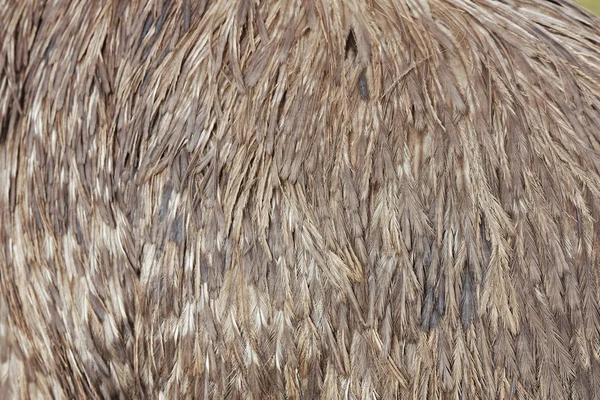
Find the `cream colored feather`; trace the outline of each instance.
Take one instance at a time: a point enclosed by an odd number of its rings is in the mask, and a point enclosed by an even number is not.
[[[566,0],[72,0],[0,0],[0,399],[158,398],[239,399],[591,399],[600,397],[600,20]]]

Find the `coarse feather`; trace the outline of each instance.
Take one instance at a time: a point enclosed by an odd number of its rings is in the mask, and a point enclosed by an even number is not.
[[[12,398],[389,399],[590,399],[600,397],[600,20],[566,0],[106,0],[0,0],[0,398]]]

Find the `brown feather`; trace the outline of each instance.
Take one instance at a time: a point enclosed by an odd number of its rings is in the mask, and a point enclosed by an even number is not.
[[[233,398],[256,399],[415,398],[590,399],[600,393],[600,20],[565,0],[330,0],[157,0],[147,1],[25,0],[0,3],[0,398]]]

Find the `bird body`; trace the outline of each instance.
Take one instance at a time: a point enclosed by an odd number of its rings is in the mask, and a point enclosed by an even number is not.
[[[0,398],[382,399],[592,399],[600,396],[600,20],[566,0],[174,0],[130,1],[0,0]]]

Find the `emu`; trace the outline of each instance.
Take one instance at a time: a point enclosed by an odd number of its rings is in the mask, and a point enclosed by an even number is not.
[[[600,397],[600,20],[566,0],[0,0],[0,397],[11,399],[568,399],[591,399]]]

